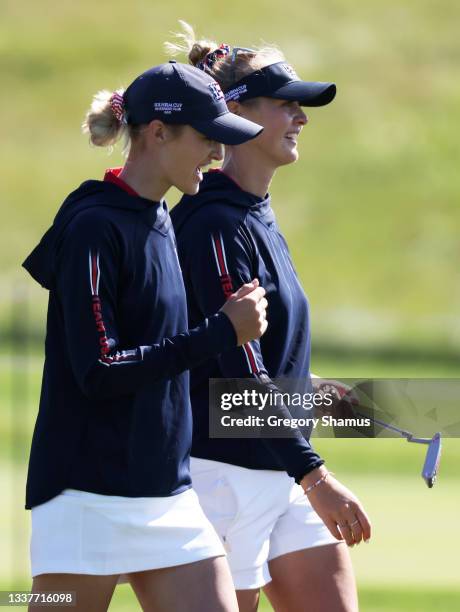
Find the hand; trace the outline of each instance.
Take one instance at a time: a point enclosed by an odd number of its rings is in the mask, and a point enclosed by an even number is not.
[[[253,339],[261,337],[265,332],[268,325],[266,319],[266,310],[268,303],[264,296],[266,290],[259,286],[259,281],[255,279],[250,283],[244,284],[234,293],[230,296],[224,305],[220,310],[228,316],[234,327],[237,335],[237,344],[240,346]]]
[[[312,375],[312,384],[316,392],[326,395],[332,396],[333,404],[329,407],[321,406],[321,411],[326,414],[339,418],[356,418],[353,407],[358,407],[360,403],[359,398],[353,388],[339,381],[331,379],[322,379]]]
[[[371,525],[367,515],[358,499],[343,485],[330,474],[323,465],[304,476],[300,484],[305,490],[324,475],[328,474],[326,480],[317,485],[306,494],[312,506],[323,521],[333,536],[338,540],[345,540],[348,546],[352,546],[359,543],[363,540],[367,542],[371,536]]]

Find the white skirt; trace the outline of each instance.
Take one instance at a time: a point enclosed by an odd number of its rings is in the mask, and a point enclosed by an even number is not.
[[[191,488],[177,495],[168,497],[132,498],[102,495],[67,489],[56,497],[32,509],[31,564],[32,576],[48,573],[67,573],[97,575],[121,574],[180,565],[226,554],[213,528],[201,509],[196,493]]]

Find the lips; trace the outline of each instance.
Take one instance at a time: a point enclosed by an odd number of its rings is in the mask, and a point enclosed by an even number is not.
[[[211,163],[212,159],[206,158],[201,164],[196,167],[195,171],[195,175],[201,183],[203,179],[203,174],[202,169],[206,167]]]
[[[300,132],[291,132],[287,134],[284,137],[292,142],[297,143],[297,139]]]

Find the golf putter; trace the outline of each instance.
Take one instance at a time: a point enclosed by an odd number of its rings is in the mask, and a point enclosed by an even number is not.
[[[421,475],[429,488],[432,488],[436,480],[438,470],[441,456],[442,445],[441,442],[441,435],[438,431],[432,438],[417,438],[411,433],[388,424],[374,418],[357,413],[360,417],[367,418],[384,428],[394,431],[402,435],[407,441],[412,443],[427,444],[428,447]]]
[[[353,406],[353,402],[348,402],[353,414],[362,418],[367,418],[374,423],[386,429],[398,433],[404,437],[407,441],[412,443],[427,444],[428,446],[421,475],[429,488],[432,488],[436,480],[440,462],[442,446],[441,439],[441,435],[438,431],[432,438],[417,438],[410,432],[398,428],[382,421],[374,417],[357,412],[355,407]],[[348,394],[354,389],[348,389],[350,390],[341,397],[336,390],[340,400],[346,400]],[[368,400],[371,398],[365,394]],[[362,388],[359,392],[363,393]],[[355,388],[359,388],[358,384]]]

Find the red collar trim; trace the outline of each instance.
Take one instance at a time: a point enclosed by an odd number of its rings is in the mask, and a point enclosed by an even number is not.
[[[232,178],[227,174],[220,168],[215,168],[207,170],[210,173],[220,173],[224,175],[225,176],[237,186],[240,190],[244,191],[240,185]]]
[[[113,183],[124,190],[129,194],[133,196],[139,197],[138,193],[124,181],[119,177],[120,172],[121,174],[122,168],[120,167],[118,168],[110,168],[106,170],[104,177],[104,181]]]

